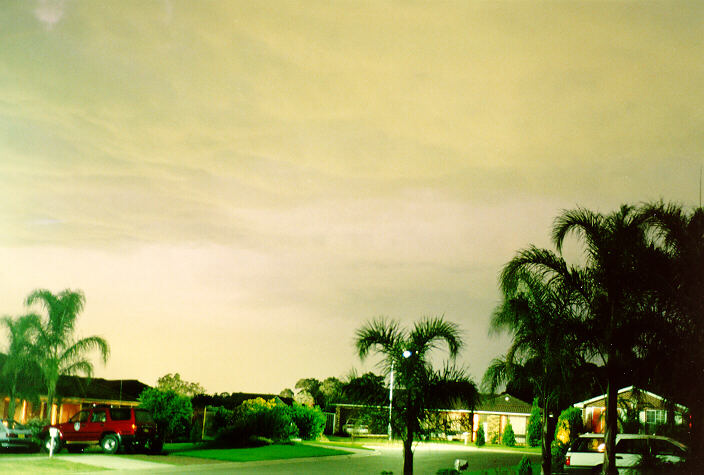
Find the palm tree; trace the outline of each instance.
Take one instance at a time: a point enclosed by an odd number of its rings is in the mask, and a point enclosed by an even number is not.
[[[8,414],[10,418],[14,417],[16,401],[17,397],[34,397],[39,393],[37,373],[39,369],[32,357],[31,352],[32,345],[31,330],[38,322],[36,315],[29,314],[15,319],[5,316],[0,321],[7,331],[9,339],[8,351],[1,369],[2,382],[9,397]]]
[[[523,251],[506,266],[505,273],[516,274],[522,270],[534,273],[553,285],[570,289],[575,299],[573,305],[582,309],[584,327],[579,340],[589,348],[590,356],[601,360],[605,368],[607,384],[604,473],[615,474],[615,440],[617,429],[617,402],[618,380],[623,368],[622,361],[633,361],[643,352],[647,342],[644,330],[647,322],[652,322],[653,309],[649,302],[652,280],[657,252],[648,241],[646,231],[646,219],[632,207],[624,205],[618,211],[605,215],[581,208],[566,211],[555,220],[551,236],[559,254],[568,234],[574,234],[584,245],[584,265],[579,267],[568,266],[562,258],[549,251],[532,247]]]
[[[641,211],[657,234],[658,241],[667,254],[669,261],[669,267],[663,266],[662,271],[669,285],[663,286],[667,305],[667,324],[662,326],[658,339],[659,347],[655,353],[653,366],[655,382],[666,395],[678,398],[689,407],[692,418],[691,433],[692,445],[691,450],[696,466],[704,466],[704,385],[692,381],[693,375],[702,374],[704,366],[704,300],[701,295],[704,284],[704,208],[700,207],[688,212],[678,205],[661,203],[645,205]]]
[[[557,410],[560,397],[566,390],[578,364],[584,364],[579,357],[579,341],[576,335],[579,323],[570,289],[556,285],[557,281],[545,282],[540,275],[528,272],[521,267],[517,268],[510,262],[501,274],[501,286],[505,299],[494,311],[491,322],[491,332],[510,331],[514,339],[504,359],[494,359],[484,375],[483,386],[493,393],[499,385],[513,381],[520,381],[531,386],[542,407],[542,473],[551,473],[551,435],[549,431],[549,413]],[[555,262],[559,262],[559,257],[551,256]]]
[[[77,317],[84,307],[85,297],[81,291],[72,291],[68,288],[56,295],[45,289],[34,290],[27,298],[26,305],[40,304],[48,314],[45,321],[37,320],[34,326],[35,336],[34,356],[40,365],[42,377],[47,389],[49,418],[56,393],[56,386],[60,375],[75,375],[80,373],[92,377],[93,365],[90,360],[86,358],[86,353],[97,350],[105,364],[109,355],[109,346],[103,338],[95,336],[75,340],[73,336]]]
[[[441,318],[425,318],[415,323],[410,331],[402,330],[398,323],[381,318],[375,319],[367,323],[356,332],[356,345],[359,356],[363,360],[372,350],[383,355],[382,367],[387,374],[394,368],[395,381],[402,390],[400,398],[402,402],[395,411],[397,418],[393,421],[402,437],[404,453],[404,474],[413,474],[413,455],[412,446],[415,436],[421,432],[427,409],[436,408],[440,398],[444,398],[461,388],[465,399],[474,405],[478,394],[474,385],[463,372],[446,365],[443,370],[435,371],[430,363],[429,354],[443,342],[447,345],[450,358],[454,360],[463,344],[458,326]],[[454,385],[455,391],[449,390]]]

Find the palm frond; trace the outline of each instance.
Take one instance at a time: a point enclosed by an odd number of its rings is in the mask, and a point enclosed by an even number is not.
[[[462,341],[459,328],[455,323],[446,321],[443,317],[437,317],[433,318],[424,318],[415,324],[409,335],[410,350],[416,352],[421,358],[427,352],[437,347],[438,343],[443,342],[447,345],[450,357],[455,359],[462,345]]]

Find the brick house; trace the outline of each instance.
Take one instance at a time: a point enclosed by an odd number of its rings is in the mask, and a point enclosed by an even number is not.
[[[639,424],[638,433],[656,433],[659,427],[672,422],[674,426],[681,426],[685,424],[688,411],[686,407],[675,403],[670,403],[663,397],[648,391],[629,386],[618,390],[618,410],[620,419],[625,417],[629,412],[633,415],[637,415],[637,420]],[[573,404],[573,406],[581,409],[585,432],[603,433],[605,429],[605,417],[606,395],[602,394],[593,398]]]
[[[136,380],[109,380],[98,378],[91,379],[73,376],[60,376],[57,386],[57,394],[51,412],[47,407],[47,395],[39,395],[39,401],[20,400],[16,402],[15,414],[8,414],[9,404],[9,398],[5,395],[0,394],[0,418],[11,418],[21,423],[37,418],[46,419],[51,418],[52,423],[60,423],[65,422],[76,413],[85,407],[95,404],[130,407],[138,405],[138,395],[149,386]]]

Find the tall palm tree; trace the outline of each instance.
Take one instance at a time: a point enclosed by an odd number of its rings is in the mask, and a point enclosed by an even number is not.
[[[484,375],[483,386],[493,393],[499,385],[520,379],[531,386],[542,407],[542,473],[551,473],[551,435],[549,431],[549,413],[557,410],[561,393],[565,392],[577,366],[581,363],[579,356],[579,340],[576,334],[580,324],[570,289],[558,286],[557,281],[547,282],[541,276],[513,266],[511,261],[501,274],[501,286],[505,299],[494,311],[490,327],[492,332],[510,331],[514,339],[504,359],[494,359]],[[552,255],[553,260],[557,262],[561,259]]]
[[[380,318],[370,321],[356,332],[356,345],[359,356],[362,360],[373,351],[383,355],[382,367],[387,374],[391,372],[393,366],[395,381],[402,390],[399,399],[403,400],[394,411],[399,417],[395,421],[403,439],[404,457],[404,474],[413,474],[413,455],[412,446],[415,436],[421,432],[427,409],[436,408],[440,398],[444,398],[451,394],[457,396],[458,389],[464,393],[463,397],[473,405],[477,398],[476,386],[470,381],[462,371],[446,366],[443,370],[435,371],[430,362],[430,353],[443,343],[448,347],[450,359],[454,360],[463,344],[457,325],[441,318],[425,318],[415,323],[409,331],[402,329],[397,322]]]
[[[93,370],[93,365],[85,354],[97,350],[105,364],[109,355],[109,346],[103,338],[97,336],[93,336],[76,340],[73,335],[77,317],[84,307],[85,297],[81,291],[74,291],[67,289],[55,295],[48,290],[40,289],[33,291],[27,298],[25,303],[29,306],[38,304],[42,306],[46,312],[46,320],[42,321],[38,319],[34,326],[36,334],[35,340],[34,355],[41,368],[42,377],[46,386],[48,399],[47,404],[50,417],[56,391],[56,386],[60,375],[72,375],[83,374],[91,378]]]
[[[704,385],[697,381],[695,375],[701,375],[704,369],[704,300],[701,294],[704,284],[704,208],[700,207],[688,212],[682,206],[660,202],[644,206],[641,211],[656,232],[660,244],[668,256],[670,266],[661,268],[668,284],[664,288],[667,305],[667,325],[663,325],[657,342],[661,344],[653,365],[655,381],[664,393],[686,404],[692,417],[691,435],[692,443],[691,452],[697,466],[704,466]]]
[[[35,397],[39,391],[38,371],[39,369],[31,354],[32,344],[31,331],[39,321],[36,315],[29,314],[15,319],[8,316],[2,318],[0,322],[7,331],[9,344],[8,351],[1,369],[2,382],[9,397],[8,413],[10,418],[14,417],[17,397]]]
[[[572,290],[575,297],[574,305],[583,308],[585,326],[581,339],[591,351],[591,356],[601,360],[605,368],[607,382],[605,450],[603,472],[609,474],[616,473],[615,460],[615,442],[617,427],[617,395],[619,378],[623,368],[621,362],[635,360],[647,343],[643,329],[646,323],[652,320],[653,312],[648,303],[654,270],[649,267],[655,265],[655,250],[648,240],[646,229],[646,218],[632,207],[624,205],[618,210],[607,215],[580,208],[566,211],[555,220],[552,232],[553,243],[560,254],[567,235],[574,234],[584,245],[583,266],[568,266],[562,258],[549,251],[533,247],[521,252],[507,266],[508,272],[513,273],[524,270],[543,276],[547,281]]]

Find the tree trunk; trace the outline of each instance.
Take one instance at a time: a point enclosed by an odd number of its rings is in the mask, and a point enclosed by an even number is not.
[[[403,471],[404,475],[413,475],[413,454],[412,447],[413,439],[412,434],[409,434],[403,442],[404,456],[404,462]]]
[[[541,442],[541,450],[542,458],[541,465],[543,474],[548,475],[551,473],[551,453],[549,431],[549,411],[546,397],[543,397],[542,427]]]
[[[9,396],[8,411],[6,417],[9,419],[14,419],[14,415],[16,407],[15,399],[16,395],[16,384],[13,380],[10,389],[8,396]]]
[[[606,404],[606,419],[605,442],[604,464],[602,473],[606,475],[617,475],[615,445],[618,428],[617,423],[617,409],[618,389],[615,382],[614,372],[611,366],[612,356],[607,364],[608,372],[608,378]]]

